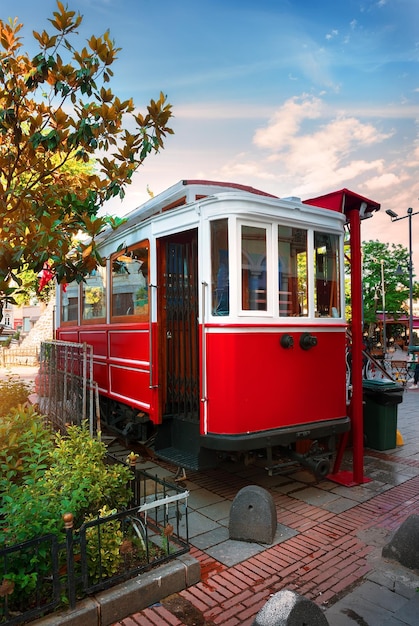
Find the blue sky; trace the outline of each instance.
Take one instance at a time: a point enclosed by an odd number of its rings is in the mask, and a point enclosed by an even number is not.
[[[109,212],[123,214],[148,199],[147,186],[156,194],[183,178],[203,178],[248,184],[276,195],[310,197],[346,187],[383,204],[381,213],[363,224],[362,239],[376,239],[408,245],[408,220],[391,224],[385,210],[389,208],[404,216],[409,206],[419,211],[419,0],[67,0],[68,7],[84,15],[80,38],[102,34],[107,28],[121,49],[111,87],[122,99],[131,95],[140,110],[162,90],[173,105],[175,136],[169,137],[163,153],[148,160],[133,180],[122,206],[118,200],[109,205]],[[0,7],[0,18],[17,17],[24,23],[25,46],[31,41],[31,30],[44,28],[55,7],[55,0],[16,0]],[[414,258],[419,276],[419,216],[413,218]]]

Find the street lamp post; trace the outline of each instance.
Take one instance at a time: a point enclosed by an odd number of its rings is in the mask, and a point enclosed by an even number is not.
[[[408,267],[409,277],[409,345],[413,340],[413,272],[412,249],[412,216],[419,214],[419,212],[413,212],[413,209],[409,207],[407,210],[407,215],[399,217],[397,213],[389,209],[385,211],[390,217],[392,222],[399,221],[408,218],[409,222],[409,263]]]
[[[383,359],[387,358],[386,357],[387,340],[386,335],[386,309],[385,294],[384,271],[384,260],[382,259],[380,260],[381,266],[381,286],[382,298],[383,320]]]
[[[384,269],[384,259],[380,259],[381,269],[381,287],[377,287],[375,291],[374,299],[375,303],[375,312],[377,316],[378,310],[378,297],[379,291],[381,291],[382,309],[382,313],[383,317],[382,322],[382,337],[383,355],[383,359],[387,358],[386,357],[387,338],[386,335],[386,297],[385,292]]]

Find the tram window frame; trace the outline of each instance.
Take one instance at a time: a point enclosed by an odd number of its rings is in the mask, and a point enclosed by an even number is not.
[[[313,255],[312,266],[314,277],[313,294],[315,317],[320,318],[339,318],[342,316],[341,277],[340,267],[341,247],[341,237],[339,234],[315,229],[313,232]]]
[[[80,285],[75,280],[72,283],[60,285],[60,326],[72,326],[79,325],[80,319],[80,303],[81,299],[80,292]],[[77,296],[70,298],[69,296],[72,292],[73,288],[76,288],[76,292]],[[68,314],[69,310],[76,313],[75,317],[68,318]],[[74,303],[70,304],[69,299],[77,301]],[[67,315],[64,314],[64,308],[67,307]]]
[[[229,262],[229,221],[227,217],[210,221],[211,278],[211,315],[217,317],[230,315],[230,285]]]
[[[309,313],[308,260],[308,250],[309,232],[307,228],[277,223],[278,260],[277,264],[278,270],[277,276],[278,282],[278,317],[308,317]],[[303,264],[298,261],[303,254]]]
[[[123,251],[118,251],[112,254],[110,260],[111,271],[110,286],[110,319],[111,323],[131,323],[143,322],[148,323],[150,314],[149,289],[150,245],[148,238],[126,247]],[[144,279],[144,284],[138,285],[134,300],[134,291],[116,291],[116,276],[123,276],[130,280],[128,277],[136,274],[130,272],[134,263],[138,263],[137,273],[142,275]],[[117,295],[131,296],[123,303],[119,302],[118,306],[125,309],[128,313],[122,314],[119,311],[115,312],[117,305]],[[132,313],[128,311],[132,308]]]
[[[239,290],[240,316],[272,316],[272,291],[270,278],[271,274],[272,242],[272,223],[244,221],[239,220],[237,224],[238,242],[238,266],[239,278],[238,282],[240,286]],[[253,276],[253,280],[258,280],[259,284],[257,289],[249,289],[249,279],[252,277],[251,272],[252,268],[251,264],[243,264],[243,240],[244,229],[251,229],[264,231],[265,253],[260,259],[259,265],[253,264],[254,270],[258,269],[259,277]],[[265,302],[265,308],[251,308],[253,303],[257,305],[263,304]],[[254,254],[250,250],[246,250],[247,255]],[[248,303],[248,307],[243,306],[247,303],[247,297],[249,298]],[[260,297],[264,297],[264,302]],[[255,231],[254,235],[258,235]]]
[[[107,304],[107,271],[105,266],[99,266],[86,277],[81,285],[81,322],[83,325],[88,324],[100,324],[106,322]],[[89,285],[89,281],[95,284]],[[99,311],[100,314],[95,314]]]

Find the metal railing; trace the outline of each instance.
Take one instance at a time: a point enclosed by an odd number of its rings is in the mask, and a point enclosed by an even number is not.
[[[116,512],[111,511],[87,521],[76,531],[73,526],[71,513],[64,516],[65,529],[59,538],[51,534],[16,545],[0,549],[0,625],[12,626],[33,620],[65,605],[75,609],[76,601],[142,573],[189,551],[187,505],[189,493],[179,487],[141,470],[133,470],[131,485],[133,506],[129,509]]]
[[[39,375],[36,386],[40,411],[46,415],[56,431],[65,432],[68,424],[75,424],[80,425],[82,421],[88,420],[91,435],[96,432],[97,422],[97,386],[93,379],[93,348],[85,343],[76,343],[57,341],[41,342]]]

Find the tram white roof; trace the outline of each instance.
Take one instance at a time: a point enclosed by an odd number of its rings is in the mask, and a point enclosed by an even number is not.
[[[164,212],[173,208],[191,203],[211,195],[222,192],[230,192],[241,191],[252,194],[262,196],[273,198],[278,198],[275,195],[244,185],[234,183],[192,179],[184,179],[175,184],[137,208],[127,214],[126,218],[131,221],[139,217],[143,219],[160,212]]]
[[[307,200],[302,200],[293,196],[280,198],[274,195],[246,185],[227,182],[192,179],[184,179],[152,198],[142,205],[128,213],[125,217],[127,222],[118,228],[118,233],[122,233],[126,228],[130,228],[133,224],[144,221],[155,215],[161,214],[181,206],[185,206],[212,196],[228,193],[240,193],[279,200],[296,202],[341,213],[346,213],[348,209],[356,207],[362,212],[361,217],[369,217],[373,211],[379,210],[380,205],[349,190],[345,189]],[[107,237],[105,232],[102,237]]]

